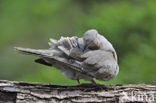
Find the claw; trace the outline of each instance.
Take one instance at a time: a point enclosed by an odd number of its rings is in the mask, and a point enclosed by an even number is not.
[[[94,85],[98,84],[92,79],[91,81],[93,85]]]
[[[78,85],[81,85],[80,81],[81,80],[77,79]]]

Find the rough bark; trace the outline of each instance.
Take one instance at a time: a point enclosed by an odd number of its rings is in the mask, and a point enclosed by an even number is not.
[[[112,86],[96,85],[87,84],[72,86],[67,86],[55,85],[47,84],[27,83],[21,82],[7,81],[1,80],[0,83],[0,103],[88,103],[86,102],[93,103],[106,103],[104,102],[111,103],[131,102],[150,102],[155,103],[156,101],[156,85],[147,85],[143,84],[137,85],[116,85]]]

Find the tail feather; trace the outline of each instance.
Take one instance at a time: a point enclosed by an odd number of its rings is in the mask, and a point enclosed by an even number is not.
[[[35,62],[38,63],[49,66],[53,66],[51,65],[53,64],[49,63],[43,59],[41,58],[37,59],[36,58]]]
[[[51,56],[53,55],[53,53],[49,51],[51,50],[39,50],[26,48],[16,47],[14,47],[15,49],[16,50],[20,53],[24,54],[33,55],[44,56],[48,56],[46,55]]]

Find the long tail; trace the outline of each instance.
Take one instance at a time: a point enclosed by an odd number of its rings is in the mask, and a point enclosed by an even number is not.
[[[39,50],[26,48],[18,47],[14,47],[15,49],[16,50],[20,53],[30,55],[43,56],[47,56],[48,55],[52,56],[53,54],[53,53],[49,51],[51,50]]]

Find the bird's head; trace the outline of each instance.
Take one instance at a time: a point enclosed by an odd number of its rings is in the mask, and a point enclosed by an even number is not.
[[[98,33],[95,29],[90,29],[92,30],[88,30],[87,33],[86,31],[83,37],[83,40],[87,42],[95,41],[93,40],[97,37]]]
[[[96,40],[98,33],[95,29],[90,29],[92,30],[89,30],[86,32],[85,33],[83,37],[83,38],[85,45],[86,48],[95,49],[97,49],[98,46],[97,45]]]

